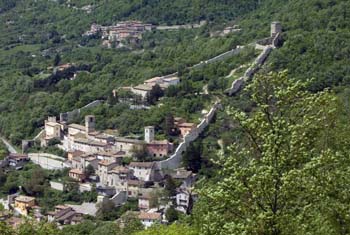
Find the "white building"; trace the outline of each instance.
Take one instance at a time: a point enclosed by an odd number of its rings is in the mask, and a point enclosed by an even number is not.
[[[155,180],[156,168],[156,163],[154,162],[131,162],[129,166],[129,169],[132,169],[135,177],[139,179],[140,180],[147,181],[151,181]]]
[[[187,213],[192,209],[193,203],[196,199],[197,195],[190,190],[190,189],[181,188],[177,190],[176,199],[176,205],[177,205],[176,209],[181,212],[186,213]]]
[[[141,222],[145,227],[145,228],[149,228],[151,226],[155,223],[161,223],[162,217],[160,213],[154,213],[140,212],[140,215],[139,213],[138,217]]]

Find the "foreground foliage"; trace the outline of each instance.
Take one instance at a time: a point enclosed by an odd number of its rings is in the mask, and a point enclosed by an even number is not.
[[[336,99],[332,93],[325,91],[314,94],[306,91],[306,84],[289,79],[285,73],[258,76],[248,88],[257,107],[251,116],[236,110],[231,110],[230,114],[243,129],[246,135],[246,140],[235,144],[230,149],[229,155],[222,155],[221,159],[222,169],[217,179],[220,179],[218,183],[208,185],[202,192],[202,197],[194,215],[201,234],[347,234],[349,230],[349,204],[350,196],[348,188],[350,173],[350,160],[344,146],[336,149],[328,140],[338,136],[330,136],[329,128],[336,128]]]

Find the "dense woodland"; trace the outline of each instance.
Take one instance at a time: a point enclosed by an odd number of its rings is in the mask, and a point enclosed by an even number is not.
[[[79,1],[55,1],[0,0],[0,134],[15,144],[38,133],[47,116],[81,107],[96,99],[106,100],[102,106],[83,112],[96,115],[98,129],[117,129],[121,135],[141,134],[144,125],[156,125],[158,137],[165,137],[167,115],[182,116],[191,121],[197,121],[202,110],[207,108],[219,96],[224,107],[200,139],[193,143],[184,157],[184,165],[200,175],[201,179],[197,185],[200,199],[191,216],[184,216],[170,226],[157,226],[146,231],[135,221],[131,221],[121,232],[115,223],[101,221],[117,219],[123,211],[107,212],[96,219],[60,231],[48,224],[33,225],[28,222],[15,232],[0,223],[0,234],[138,234],[275,234],[350,234],[349,207],[349,134],[348,122],[350,115],[350,65],[350,2],[343,0],[259,0],[241,1],[187,0]],[[247,89],[232,97],[224,96],[223,92],[234,78],[225,78],[233,68],[251,63],[258,52],[249,47],[240,55],[200,69],[189,70],[187,67],[241,45],[269,36],[270,23],[275,20],[281,21],[283,28],[283,46],[273,52],[262,71]],[[142,43],[133,49],[107,49],[100,46],[101,42],[95,38],[86,39],[81,36],[94,21],[105,26],[127,18],[160,25],[187,24],[207,20],[208,24],[198,29],[171,31],[154,31],[144,34]],[[50,204],[65,201],[90,201],[94,195],[78,195],[74,190],[63,195],[35,185],[46,185],[50,179],[64,178],[65,172],[46,172],[29,165],[23,172],[6,175],[0,172],[0,190],[2,194],[19,190],[17,185],[23,185],[23,189],[42,198],[41,205],[50,210]],[[169,89],[163,98],[148,110],[130,110],[126,104],[116,102],[111,96],[112,90],[122,86],[134,85],[154,76],[166,74],[179,71],[182,80],[181,85]],[[85,70],[72,82],[64,76],[55,78],[47,67],[65,63],[74,63]],[[236,23],[243,30],[223,37],[211,37],[209,33]],[[91,13],[78,9],[88,4],[94,5]],[[207,83],[209,95],[198,95]],[[0,144],[0,159],[5,153],[5,148]]]

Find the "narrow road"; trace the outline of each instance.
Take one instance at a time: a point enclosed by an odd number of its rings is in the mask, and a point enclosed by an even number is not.
[[[10,153],[17,153],[17,150],[5,139],[1,137],[0,139],[1,139],[4,144],[5,144],[7,148]]]

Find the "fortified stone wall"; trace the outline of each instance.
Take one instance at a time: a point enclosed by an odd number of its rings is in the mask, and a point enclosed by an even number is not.
[[[261,67],[265,62],[267,58],[271,52],[275,47],[271,45],[266,46],[258,45],[264,48],[263,49],[263,50],[255,60],[251,66],[245,72],[243,77],[241,77],[233,82],[231,86],[226,92],[227,94],[231,96],[235,94],[239,91],[240,91],[243,86],[245,82],[252,78],[254,75]],[[280,38],[279,34],[277,34],[275,38],[277,41],[276,37]]]
[[[238,47],[229,51],[223,53],[217,56],[205,61],[203,61],[191,67],[194,68],[200,68],[205,66],[209,64],[224,60],[240,53],[244,47],[239,47],[238,45]]]
[[[71,122],[76,117],[80,115],[81,111],[83,111],[85,109],[91,108],[95,107],[99,105],[104,102],[101,100],[96,100],[92,102],[79,109],[76,109],[68,112],[62,113],[60,113],[60,121]]]
[[[214,116],[216,112],[219,108],[221,104],[217,101],[208,113],[197,126],[197,129],[194,131],[185,135],[183,140],[180,144],[175,151],[175,153],[169,158],[165,160],[157,162],[157,165],[159,169],[174,169],[179,168],[181,164],[182,156],[190,144],[191,142],[195,141],[198,137],[205,129],[209,124]]]

